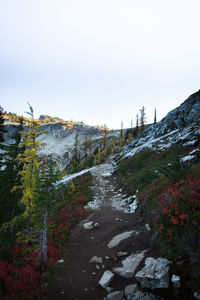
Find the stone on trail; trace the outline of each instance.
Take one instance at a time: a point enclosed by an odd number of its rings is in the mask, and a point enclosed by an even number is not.
[[[99,281],[98,283],[101,287],[105,288],[108,287],[112,280],[114,276],[114,275],[111,271],[107,270],[108,271],[105,271],[103,275]]]
[[[89,262],[90,263],[97,263],[102,264],[103,263],[103,259],[100,257],[95,256],[91,258]]]
[[[122,300],[123,298],[124,292],[122,291],[115,291],[107,295],[107,300]]]
[[[106,290],[109,294],[110,293],[114,290],[112,287],[107,287]]]
[[[123,251],[117,253],[117,257],[122,257],[128,255],[128,252],[121,252]]]
[[[94,228],[93,221],[91,221],[83,224],[83,228],[86,230],[90,230]]]
[[[181,284],[181,278],[180,277],[173,274],[173,275],[171,280],[174,288],[180,288]]]
[[[113,238],[108,244],[108,248],[110,249],[117,246],[120,242],[130,237],[135,231],[136,230],[131,230],[133,231],[128,231],[117,235],[114,237]]]
[[[151,229],[149,225],[150,224],[145,224],[145,226],[147,230],[147,231],[151,231]]]
[[[125,296],[128,297],[129,295],[130,298],[133,297],[138,290],[138,288],[137,284],[132,284],[125,287]]]
[[[144,259],[144,255],[147,250],[145,250],[140,253],[136,254],[132,254],[122,261],[122,267],[118,267],[113,269],[114,272],[121,276],[125,278],[131,278],[133,277],[136,270],[138,266],[142,261]]]
[[[64,263],[64,261],[65,260],[62,259],[58,260],[58,263]]]
[[[156,259],[149,257],[150,258],[146,258],[145,265],[143,269],[136,273],[135,277],[140,283],[142,288],[149,288],[153,289],[160,288],[168,288],[169,286],[169,267],[170,261],[164,258],[160,258]]]

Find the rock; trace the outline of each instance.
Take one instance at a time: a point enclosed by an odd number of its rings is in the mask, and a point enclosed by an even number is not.
[[[181,278],[180,277],[173,274],[173,275],[171,280],[174,288],[180,288],[181,284]]]
[[[123,298],[124,292],[122,291],[115,291],[107,295],[107,300],[122,300]]]
[[[83,224],[83,228],[86,230],[90,230],[94,228],[93,221],[91,221]]]
[[[141,300],[142,298],[145,294],[138,290],[135,295],[132,299],[133,300]]]
[[[92,275],[95,276],[96,276],[96,272],[93,272]]]
[[[110,293],[113,291],[113,288],[111,287],[107,287],[106,290],[109,294]]]
[[[117,257],[122,257],[128,255],[128,252],[118,252],[117,255]]]
[[[94,237],[92,235],[91,240],[94,240]]]
[[[94,225],[94,229],[95,228],[99,227],[99,223],[97,221]]]
[[[128,297],[133,297],[136,292],[138,291],[138,287],[137,284],[131,284],[133,285],[129,285],[125,287],[125,296],[127,297],[130,296]]]
[[[196,292],[194,294],[194,298],[198,300],[200,300],[200,294]]]
[[[97,263],[102,264],[103,263],[103,259],[100,257],[95,256],[91,258],[89,262],[90,263]]]
[[[132,254],[122,261],[122,267],[114,268],[113,271],[119,275],[125,278],[131,278],[133,277],[137,267],[141,263],[144,258],[144,255],[146,251],[142,251],[141,253],[136,254]]]
[[[149,231],[151,230],[151,229],[149,225],[150,224],[145,224],[145,226],[148,232]]]
[[[86,270],[82,270],[82,273],[86,273]]]
[[[105,259],[108,260],[110,259],[109,256],[105,256]]]
[[[103,275],[99,281],[98,284],[104,288],[108,287],[112,280],[114,276],[114,275],[111,271],[107,270],[108,271],[105,271]]]
[[[86,288],[83,290],[86,292],[88,292],[88,289]]]
[[[140,283],[142,288],[149,288],[153,289],[160,288],[168,288],[169,284],[169,266],[168,266],[171,262],[165,258],[161,258],[155,259],[151,257],[147,258],[146,257],[145,266],[143,269],[136,273],[135,277]]]
[[[96,270],[100,270],[100,266],[98,265],[95,266]]]
[[[116,217],[115,221],[119,221],[121,219],[117,218]]]
[[[62,259],[58,260],[58,263],[64,263],[64,261],[65,260]]]
[[[108,244],[108,248],[110,249],[117,246],[119,243],[125,239],[129,238],[135,231],[133,230],[131,231],[126,232],[116,235],[118,236],[113,237],[113,238]]]

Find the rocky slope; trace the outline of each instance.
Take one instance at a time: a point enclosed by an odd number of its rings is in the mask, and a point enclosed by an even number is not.
[[[86,153],[83,148],[83,143],[86,137],[92,140],[92,145],[91,149],[92,153],[99,145],[99,141],[103,135],[103,130],[97,127],[90,126],[79,124],[74,124],[72,127],[67,125],[62,122],[58,122],[54,123],[53,122],[49,123],[41,124],[40,131],[47,131],[47,133],[40,135],[39,140],[43,143],[38,152],[38,156],[41,157],[44,155],[48,157],[48,156],[52,155],[59,165],[61,169],[64,169],[69,162],[73,154],[74,147],[76,136],[78,134],[78,144],[77,149],[83,157]],[[16,129],[14,124],[5,124],[4,126],[6,131],[5,136],[5,143],[12,143],[12,137]],[[121,131],[118,130],[108,131],[108,137],[110,140],[114,136],[118,137]],[[26,125],[25,128],[26,131]]]
[[[136,153],[142,150],[149,148],[160,150],[163,150],[171,147],[171,145],[175,143],[182,142],[184,146],[191,145],[195,146],[199,145],[200,137],[200,122],[199,124],[200,116],[200,90],[193,94],[187,99],[178,107],[167,114],[167,116],[157,123],[152,125],[147,128],[139,135],[137,139],[133,140],[128,146],[125,146],[123,150],[120,154],[117,159],[121,159],[132,156]]]

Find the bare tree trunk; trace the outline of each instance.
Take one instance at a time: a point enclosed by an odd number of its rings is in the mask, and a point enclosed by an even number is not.
[[[47,252],[47,216],[48,216],[46,208],[45,207],[44,214],[43,225],[42,240],[42,248],[43,260],[46,264],[48,259]]]

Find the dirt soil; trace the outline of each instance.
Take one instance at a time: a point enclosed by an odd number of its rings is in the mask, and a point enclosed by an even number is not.
[[[68,300],[101,300],[109,293],[98,284],[98,282],[106,270],[112,271],[112,268],[120,265],[120,261],[126,257],[117,257],[118,251],[123,251],[134,254],[143,250],[148,250],[147,256],[155,255],[150,248],[149,243],[151,232],[146,229],[145,225],[145,221],[142,216],[137,213],[126,213],[111,206],[112,200],[120,190],[114,175],[105,176],[105,172],[109,171],[114,162],[108,160],[105,166],[93,173],[94,179],[94,191],[95,197],[100,202],[99,209],[95,211],[73,229],[69,240],[66,246],[66,250],[63,256],[64,263],[60,264],[53,283],[51,289],[49,298],[53,300],[67,299]],[[116,235],[131,230],[135,230],[140,234],[134,234],[129,238],[123,241],[117,246],[111,249],[107,246],[110,240]],[[115,274],[114,278],[110,285],[115,290],[123,290],[129,284],[135,283],[135,279],[125,279]],[[95,269],[97,264],[88,262],[94,256],[102,257],[103,261],[100,270]],[[99,222],[99,227],[89,230],[84,230],[83,224],[90,221]]]

